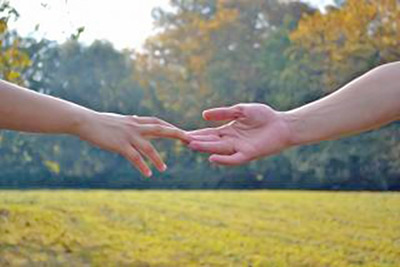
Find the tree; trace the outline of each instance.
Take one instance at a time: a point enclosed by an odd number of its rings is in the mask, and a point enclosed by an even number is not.
[[[272,77],[264,68],[263,60],[266,55],[262,47],[272,36],[281,37],[276,34],[284,24],[291,29],[300,18],[303,12],[314,12],[307,5],[299,3],[282,4],[273,0],[241,1],[203,0],[201,1],[170,1],[174,11],[155,10],[154,15],[159,33],[147,41],[144,52],[137,55],[140,77],[143,87],[147,89],[148,99],[162,110],[178,112],[184,109],[185,115],[183,119],[188,122],[195,120],[203,108],[218,104],[229,104],[238,101],[262,101],[268,93],[268,79]]]
[[[296,45],[292,52],[292,56],[304,63],[299,70],[315,76],[322,79],[326,86],[326,90],[332,90],[363,72],[383,63],[394,61],[400,59],[400,3],[396,0],[348,0],[339,8],[331,8],[326,15],[319,12],[313,15],[305,15],[300,22],[298,27],[291,35],[291,39]]]
[[[20,49],[20,40],[18,36],[14,33],[10,32],[8,28],[8,24],[10,20],[17,19],[19,16],[18,12],[11,6],[8,1],[1,1],[0,4],[0,74],[0,78],[16,83],[23,83],[23,78],[22,80],[21,74],[30,64],[29,55]]]
[[[293,43],[292,47],[288,49],[287,53],[296,63],[292,67],[300,76],[309,77],[311,86],[309,90],[313,90],[313,84],[320,84],[320,89],[324,93],[332,92],[352,79],[380,64],[400,60],[400,3],[395,0],[378,1],[374,0],[349,0],[336,7],[329,8],[326,14],[318,12],[312,15],[304,15],[297,28],[290,34],[290,38]],[[398,182],[400,175],[398,154],[395,150],[400,139],[398,125],[394,125],[381,131],[363,135],[349,139],[321,145],[320,147],[319,157],[312,159],[314,166],[321,166],[320,173],[329,169],[329,174],[335,173],[336,177],[346,177],[347,183],[370,185],[383,189],[387,188],[390,184]],[[307,164],[313,155],[302,152],[292,157],[292,161],[300,161],[309,168],[314,168],[313,165]],[[345,168],[346,173],[342,173]]]

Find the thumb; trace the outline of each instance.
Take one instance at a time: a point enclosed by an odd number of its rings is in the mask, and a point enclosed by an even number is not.
[[[232,155],[224,155],[214,154],[209,157],[209,161],[212,163],[215,163],[220,165],[231,166],[235,166],[243,164],[249,161],[247,157],[242,153],[240,152],[238,152]]]
[[[240,118],[244,116],[243,112],[243,108],[239,105],[234,105],[236,106],[227,107],[223,107],[205,110],[203,113],[203,117],[205,120],[214,121],[234,120]]]

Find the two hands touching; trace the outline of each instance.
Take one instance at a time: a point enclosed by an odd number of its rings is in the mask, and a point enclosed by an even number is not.
[[[154,165],[158,171],[162,172],[167,169],[165,162],[149,140],[157,138],[167,138],[180,140],[194,150],[212,154],[210,160],[216,164],[231,165],[238,165],[260,157],[277,153],[290,145],[289,130],[286,124],[284,113],[275,111],[267,106],[259,104],[243,104],[232,107],[212,109],[203,113],[206,120],[225,121],[229,123],[217,128],[210,128],[188,132],[158,118],[121,115],[117,114],[97,112],[64,100],[32,91],[4,81],[0,81],[0,129],[7,129],[26,132],[52,134],[67,134],[76,136],[100,148],[117,153],[123,156],[144,175],[148,177],[153,174],[147,163],[146,159]]]
[[[240,164],[256,158],[278,152],[287,145],[286,134],[287,130],[281,120],[281,114],[263,105],[240,105],[230,108],[223,108],[205,111],[205,119],[232,121],[226,125],[213,129],[206,129],[189,132],[180,129],[169,123],[154,117],[143,117],[97,112],[64,100],[32,91],[4,81],[0,81],[0,129],[7,129],[26,132],[56,134],[66,134],[73,135],[98,147],[122,155],[146,176],[151,176],[152,172],[145,160],[149,160],[160,172],[165,171],[167,167],[159,153],[150,142],[151,139],[160,138],[167,138],[180,140],[195,150],[214,154],[210,159],[216,163],[230,165]]]
[[[165,171],[167,167],[160,155],[151,143],[149,139],[160,138],[168,138],[180,140],[190,148],[197,151],[212,154],[209,160],[213,163],[223,165],[239,165],[266,156],[278,153],[291,145],[290,132],[286,119],[285,113],[276,111],[266,105],[258,104],[240,104],[230,107],[211,109],[204,112],[203,117],[210,121],[228,121],[225,125],[215,128],[208,128],[188,132],[160,119],[153,117],[126,116],[106,113],[93,113],[91,117],[79,126],[77,132],[81,139],[101,148],[121,154],[146,176],[151,176],[152,172],[144,160],[146,158],[161,172]]]
[[[326,97],[292,110],[281,112],[263,104],[240,104],[229,107],[222,107],[207,110],[203,112],[203,119],[210,121],[226,122],[222,126],[191,131],[186,132],[162,121],[157,121],[159,133],[153,136],[176,138],[186,143],[192,150],[210,154],[209,161],[215,164],[232,166],[244,164],[257,159],[277,154],[290,147],[315,143],[326,140],[332,140],[378,128],[389,123],[400,119],[400,62],[395,62],[378,67],[346,85],[342,88]],[[165,135],[166,128],[171,132]],[[156,161],[152,160],[157,167]],[[140,148],[141,152],[146,151]]]
[[[197,130],[188,132],[160,119],[153,117],[126,116],[106,113],[93,113],[91,117],[79,127],[77,133],[81,139],[101,148],[121,154],[146,176],[151,176],[152,172],[143,158],[147,158],[160,172],[166,171],[167,167],[160,155],[151,143],[149,139],[160,138],[168,138],[180,140],[190,148],[197,151],[211,154],[210,161],[216,164],[227,165],[239,165],[255,159],[277,153],[290,145],[290,137],[289,130],[284,119],[283,113],[275,111],[266,105],[258,104],[242,104],[231,107],[212,109],[204,112],[204,119],[215,121],[228,121],[228,123],[220,127]]]
[[[194,150],[211,154],[209,160],[213,163],[223,165],[240,165],[259,158],[276,154],[289,147],[329,140],[374,129],[400,119],[400,61],[378,67],[348,84],[339,90],[326,97],[293,110],[281,112],[262,104],[240,104],[230,107],[225,107],[206,110],[203,114],[204,119],[211,121],[221,121],[226,122],[222,126],[191,131],[184,131],[165,121],[152,117],[127,116],[115,114],[97,112],[64,100],[41,94],[0,80],[0,128],[27,132],[74,135],[96,146],[122,155],[146,176],[151,176],[152,172],[145,161],[146,157],[160,171],[165,171],[167,167],[159,154],[149,140],[155,138],[165,138],[178,139]]]

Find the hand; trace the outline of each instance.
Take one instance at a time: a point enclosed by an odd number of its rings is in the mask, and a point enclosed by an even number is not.
[[[189,134],[192,139],[189,145],[190,149],[212,154],[209,159],[213,163],[224,165],[240,165],[256,159],[278,153],[291,145],[290,136],[290,130],[284,113],[276,111],[266,105],[258,104],[241,104],[230,107],[226,107],[207,110],[203,113],[204,119],[212,121],[224,121],[229,120],[230,122],[218,128],[209,128],[190,132]]]
[[[178,139],[187,143],[190,141],[190,137],[182,130],[158,118],[150,117],[126,116],[107,113],[99,113],[95,112],[85,120],[79,128],[78,134],[81,139],[101,148],[121,154],[128,160],[146,176],[150,177],[152,172],[144,160],[143,156],[147,157],[155,166],[161,172],[165,171],[167,167],[158,152],[148,140],[154,138],[169,138]]]

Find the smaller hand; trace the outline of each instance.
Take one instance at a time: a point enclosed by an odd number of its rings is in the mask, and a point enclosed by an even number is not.
[[[146,176],[150,177],[152,172],[144,160],[143,156],[147,157],[161,173],[168,168],[157,151],[149,141],[149,139],[158,138],[168,138],[177,139],[187,143],[192,139],[182,130],[160,119],[151,117],[126,116],[107,113],[93,113],[80,128],[79,133],[80,138],[100,148],[121,154]]]
[[[260,104],[241,104],[230,107],[226,107],[207,110],[203,113],[204,119],[212,121],[232,121],[218,128],[209,128],[193,131],[189,133],[192,140],[188,146],[192,149],[198,151],[212,154],[209,159],[213,163],[224,165],[238,165],[243,164],[261,157],[268,156],[278,153],[291,145],[290,136],[290,130],[284,113],[276,111],[268,106]]]

